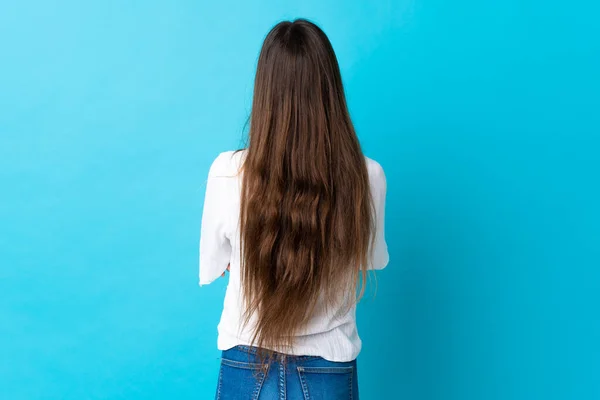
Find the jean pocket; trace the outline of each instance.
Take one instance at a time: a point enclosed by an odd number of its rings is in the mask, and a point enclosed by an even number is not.
[[[303,367],[299,366],[297,369],[303,392],[304,400],[352,400],[353,396],[353,366],[335,367]]]
[[[216,398],[216,400],[258,400],[262,386],[267,373],[267,368],[261,364],[236,361],[223,358],[221,361]]]

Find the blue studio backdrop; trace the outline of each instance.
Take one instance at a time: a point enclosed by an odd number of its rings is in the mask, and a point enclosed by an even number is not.
[[[382,163],[388,177],[387,232],[391,261],[358,309],[359,327],[365,348],[359,358],[361,399],[478,400],[583,400],[600,398],[600,61],[599,7],[593,2],[391,0],[223,1],[125,1],[25,0],[0,2],[0,400],[63,399],[212,399],[220,361],[215,336],[227,279],[200,289],[197,284],[197,256],[200,219],[208,166],[219,152],[240,147],[250,108],[254,69],[262,40],[272,25],[284,18],[306,17],[320,24],[330,37],[339,58],[352,115],[366,154]]]

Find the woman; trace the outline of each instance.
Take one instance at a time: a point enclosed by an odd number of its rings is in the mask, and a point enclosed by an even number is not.
[[[379,163],[364,156],[349,116],[337,60],[330,42],[321,29],[305,20],[277,24],[266,37],[258,61],[247,149],[219,154],[211,166],[207,184],[200,239],[200,285],[208,284],[230,270],[222,317],[218,327],[218,349],[223,350],[216,399],[358,399],[356,358],[362,348],[355,321],[355,305],[362,292],[355,290],[369,269],[382,269],[389,261],[384,235],[385,175]]]

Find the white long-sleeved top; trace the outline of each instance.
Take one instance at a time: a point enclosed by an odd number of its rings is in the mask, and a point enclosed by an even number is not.
[[[213,162],[210,168],[206,188],[200,236],[199,275],[200,286],[213,282],[230,266],[230,274],[220,322],[218,326],[218,350],[226,350],[239,345],[250,345],[252,334],[252,318],[248,326],[242,327],[243,301],[240,282],[240,231],[239,227],[241,182],[242,175],[239,171],[245,155],[245,150],[238,152],[230,151],[221,153]],[[355,305],[348,307],[344,301],[340,301],[339,307],[330,307],[326,310],[322,304],[318,306],[308,325],[297,335],[292,353],[296,355],[320,356],[327,360],[341,362],[354,360],[358,356],[362,344],[357,331]],[[386,181],[384,172],[380,164],[365,156],[369,176],[375,211],[376,227],[374,246],[369,269],[382,269],[387,265],[389,258],[384,232]],[[354,290],[349,290],[348,296],[354,296]]]

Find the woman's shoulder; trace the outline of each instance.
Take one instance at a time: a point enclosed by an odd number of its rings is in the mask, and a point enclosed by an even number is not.
[[[212,162],[209,172],[209,177],[236,177],[240,169],[245,151],[244,149],[241,150],[233,150],[221,152]]]
[[[365,156],[366,163],[369,176],[370,180],[371,180],[372,184],[381,184],[385,185],[385,174],[383,168],[380,163],[373,159]]]

